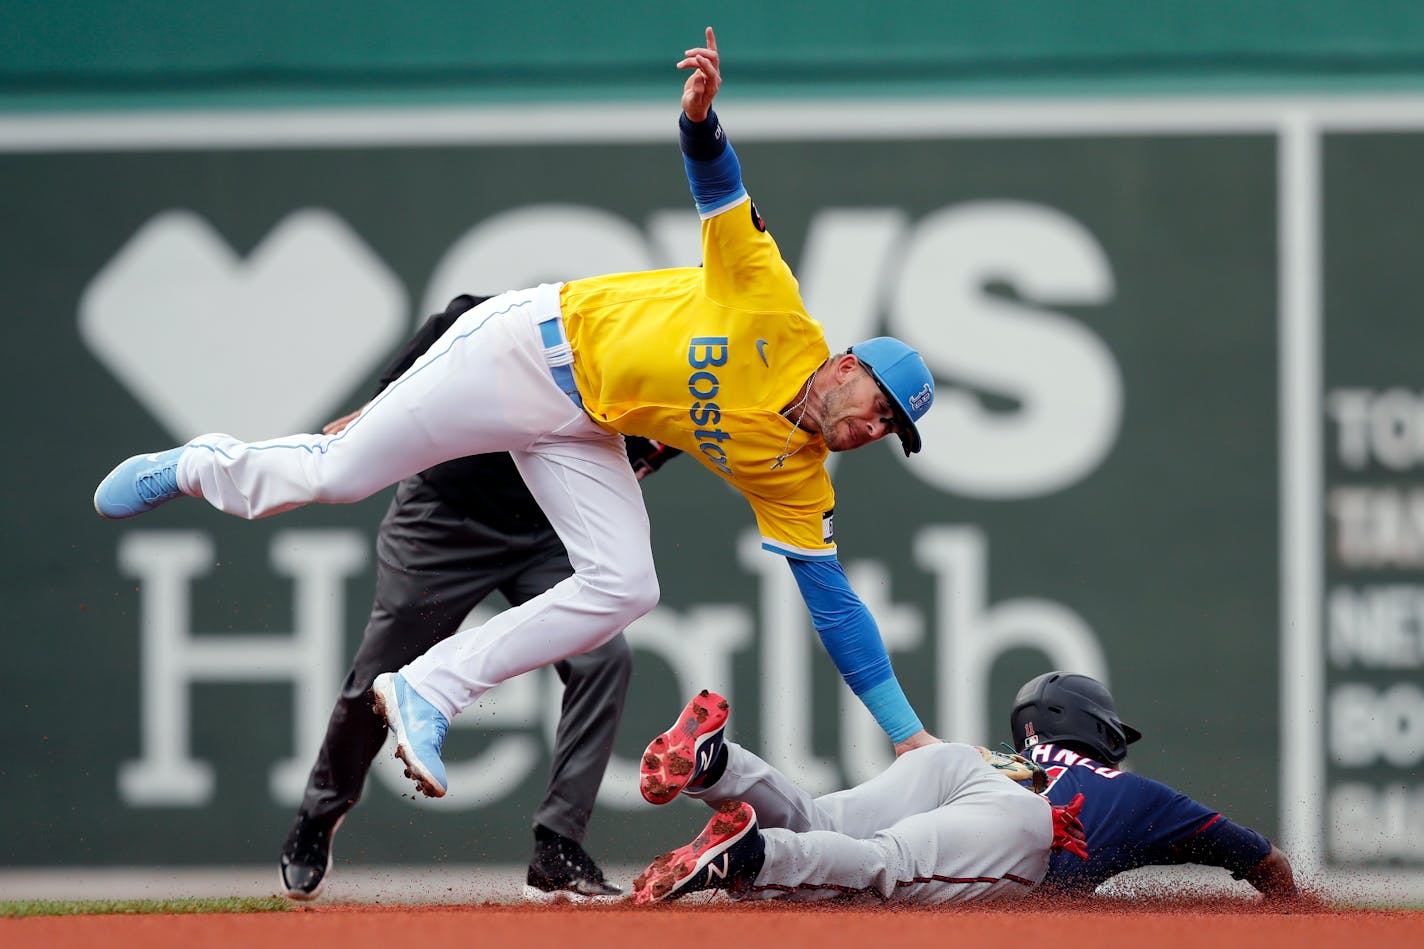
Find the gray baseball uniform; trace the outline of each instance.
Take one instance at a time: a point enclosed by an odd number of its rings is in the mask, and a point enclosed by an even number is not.
[[[743,801],[754,807],[765,844],[765,861],[750,888],[738,893],[741,898],[810,901],[861,895],[874,899],[933,904],[1027,896],[1046,873],[1054,834],[1050,803],[992,768],[974,745],[947,742],[903,753],[888,769],[857,787],[813,798],[781,772],[745,748],[728,741],[726,770],[711,787],[683,792],[714,807],[726,801]]]

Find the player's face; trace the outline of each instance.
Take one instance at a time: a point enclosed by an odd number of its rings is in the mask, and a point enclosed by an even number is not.
[[[823,403],[820,424],[821,433],[829,451],[847,451],[875,442],[894,431],[895,426],[889,401],[867,370],[857,364],[856,368],[837,386],[826,393]]]

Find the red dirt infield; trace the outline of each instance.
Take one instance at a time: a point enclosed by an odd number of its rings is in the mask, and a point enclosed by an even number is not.
[[[1353,947],[1363,945],[1424,946],[1424,911],[1331,910],[1312,903],[1281,910],[1230,900],[1139,903],[1094,900],[1062,905],[1018,904],[1017,909],[811,906],[782,904],[738,904],[634,906],[626,903],[600,907],[483,905],[426,907],[420,906],[321,905],[284,912],[233,914],[70,916],[0,920],[0,944],[9,947],[141,947],[145,949],[282,947],[359,949],[368,946],[539,946],[608,949],[677,944],[727,949],[743,946],[876,948],[879,940],[888,939],[895,949],[912,946],[1031,944],[1054,933],[1088,945],[1188,949]]]

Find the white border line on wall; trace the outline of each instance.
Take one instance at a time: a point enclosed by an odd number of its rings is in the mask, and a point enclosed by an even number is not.
[[[1322,378],[1321,209],[1320,135],[1310,115],[1295,111],[1284,116],[1279,147],[1279,316],[1281,665],[1281,819],[1285,852],[1305,875],[1317,873],[1324,863],[1324,792],[1322,713],[1323,685],[1320,626],[1323,605],[1321,559],[1322,464],[1320,407]]]
[[[678,107],[670,104],[537,104],[465,106],[300,109],[0,114],[0,152],[33,152],[298,147],[397,147],[413,145],[672,142]],[[979,137],[1278,133],[1286,115],[1308,115],[1320,129],[1378,131],[1424,129],[1424,95],[1208,98],[989,100],[754,100],[727,107],[735,113],[734,133],[738,141],[753,140]]]

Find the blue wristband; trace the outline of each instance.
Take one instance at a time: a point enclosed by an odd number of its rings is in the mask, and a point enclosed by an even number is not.
[[[739,202],[747,195],[742,183],[740,166],[736,153],[723,133],[715,114],[709,111],[707,119],[699,123],[692,122],[684,113],[679,122],[681,145],[686,173],[700,216],[707,218]]]
[[[696,161],[711,161],[720,156],[729,144],[721,128],[719,120],[714,111],[709,110],[708,116],[701,122],[694,122],[684,112],[679,119],[679,135],[681,150],[685,156]]]

